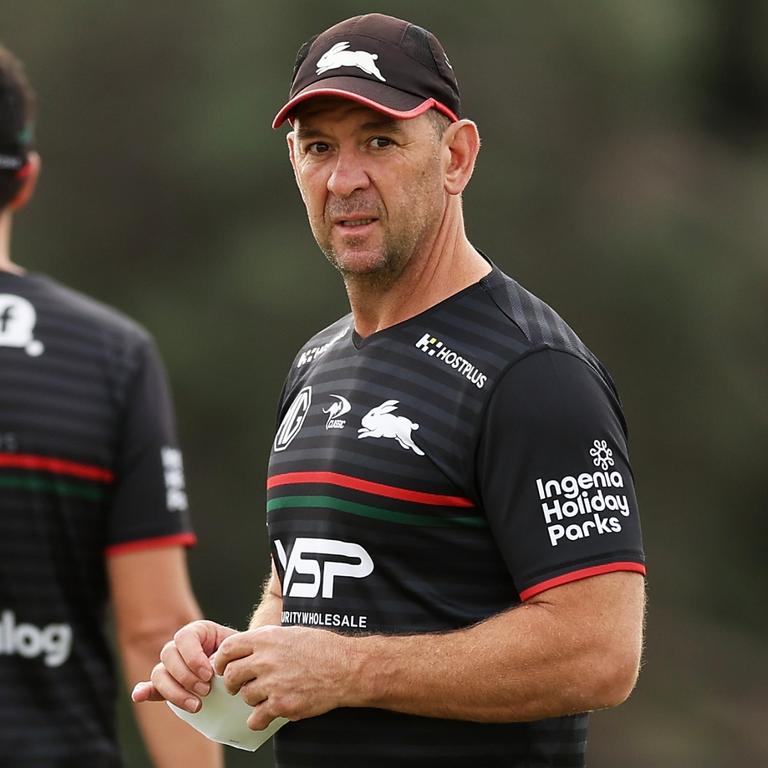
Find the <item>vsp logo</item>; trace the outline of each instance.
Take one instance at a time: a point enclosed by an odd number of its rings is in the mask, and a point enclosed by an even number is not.
[[[45,349],[41,341],[33,339],[33,332],[37,317],[33,305],[25,298],[9,294],[0,294],[0,347],[10,347],[24,349],[29,356],[35,357],[41,355]]]
[[[362,427],[358,431],[358,439],[369,437],[377,438],[381,437],[395,439],[403,448],[413,450],[417,455],[424,456],[424,452],[416,445],[411,436],[411,432],[419,428],[418,424],[403,416],[397,416],[393,415],[399,401],[395,400],[388,400],[372,409],[361,420]]]
[[[16,615],[11,610],[4,610],[0,619],[0,655],[13,655],[17,654],[25,658],[34,658],[42,656],[46,667],[57,667],[63,664],[69,657],[72,644],[72,627],[67,624],[51,624],[43,628],[39,628],[31,624],[25,623],[16,624]]]
[[[277,538],[275,545],[280,563],[284,570],[283,585],[283,593],[286,597],[307,598],[316,598],[320,592],[322,598],[333,598],[335,578],[365,578],[374,571],[373,560],[363,547],[355,543],[319,538],[297,537],[288,556],[281,541]],[[296,581],[296,576],[309,577],[310,581],[304,580]]]
[[[282,421],[275,437],[274,444],[274,451],[278,452],[286,449],[299,432],[303,424],[310,406],[312,398],[312,389],[310,385],[302,389],[295,398]]]
[[[316,74],[321,74],[329,70],[344,67],[358,67],[366,73],[374,76],[382,82],[386,82],[375,62],[379,55],[360,50],[356,51],[348,51],[350,42],[340,42],[335,44],[321,56],[317,63]]]

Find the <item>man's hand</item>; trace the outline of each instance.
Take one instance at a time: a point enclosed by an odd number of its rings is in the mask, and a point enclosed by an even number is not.
[[[239,693],[255,709],[247,722],[251,730],[265,729],[273,719],[280,716],[295,720],[317,716],[337,707],[353,705],[349,695],[350,668],[350,639],[329,631],[300,627],[264,626],[256,629],[231,635],[222,641],[213,661],[216,672],[223,675],[227,689],[233,694]]]
[[[210,683],[214,670],[209,657],[219,648],[223,640],[237,631],[208,620],[200,620],[189,623],[177,631],[172,640],[165,644],[160,655],[160,662],[153,668],[150,681],[138,682],[132,693],[132,700],[137,703],[148,701],[168,701],[185,710],[195,714],[201,707],[201,698],[210,693]]]

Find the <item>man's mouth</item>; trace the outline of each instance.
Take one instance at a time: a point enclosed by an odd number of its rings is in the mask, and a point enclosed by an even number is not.
[[[338,225],[347,228],[352,228],[364,226],[372,223],[378,220],[375,218],[361,218],[357,219],[342,219],[337,222]]]

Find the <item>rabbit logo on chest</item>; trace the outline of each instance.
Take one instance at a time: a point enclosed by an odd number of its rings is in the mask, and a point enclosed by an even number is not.
[[[416,445],[410,433],[420,426],[406,417],[393,414],[399,401],[395,400],[388,400],[380,405],[373,408],[361,420],[362,427],[358,431],[358,439],[369,437],[395,439],[402,448],[408,449],[421,456],[426,454]]]

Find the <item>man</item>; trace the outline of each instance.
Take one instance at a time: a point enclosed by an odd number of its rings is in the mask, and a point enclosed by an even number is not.
[[[620,704],[633,689],[640,659],[645,568],[620,404],[608,373],[555,312],[508,277],[473,247],[465,235],[461,199],[480,147],[477,128],[462,116],[455,75],[435,36],[404,21],[376,14],[346,20],[310,40],[299,52],[289,98],[273,123],[293,122],[288,142],[291,163],[317,243],[344,278],[352,312],[312,338],[298,354],[283,389],[267,484],[273,573],[247,632],[238,633],[210,622],[194,622],[166,645],[150,681],[136,686],[134,701],[163,698],[196,712],[214,670],[254,708],[248,725],[259,730],[279,715],[293,720],[274,737],[279,766],[583,766],[588,710]]]
[[[131,685],[147,674],[168,634],[199,615],[186,570],[185,548],[195,540],[189,525],[181,456],[177,446],[170,399],[161,363],[149,334],[128,318],[39,274],[27,273],[10,259],[12,215],[30,199],[40,171],[40,157],[30,148],[33,98],[19,61],[0,47],[0,723],[0,765],[18,768],[115,768],[121,765],[115,730],[117,684],[103,622],[108,595],[111,599],[125,675]],[[158,768],[214,768],[221,765],[220,749],[185,726],[163,705],[136,712],[148,750]]]

